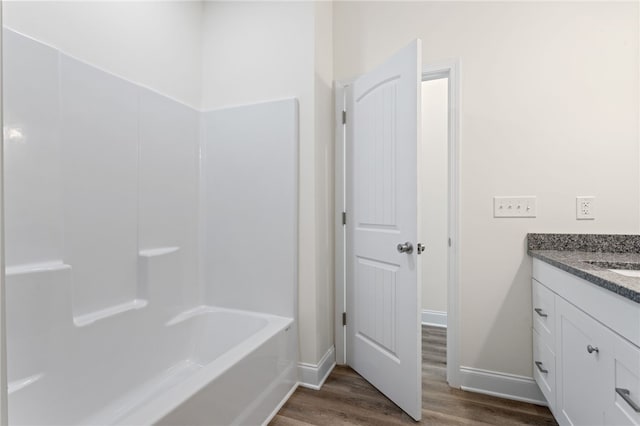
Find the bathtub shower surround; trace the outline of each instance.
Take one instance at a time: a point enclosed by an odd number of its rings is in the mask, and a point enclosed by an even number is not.
[[[297,101],[288,100],[204,113],[79,61],[21,34],[4,28],[4,69],[7,344],[9,391],[9,420],[11,424],[198,424],[263,423],[296,385],[297,339]]]
[[[203,147],[206,157],[204,171],[205,193],[202,198],[204,202],[205,254],[203,261],[205,268],[205,282],[210,283],[205,289],[206,300],[238,309],[262,312],[294,318],[298,305],[290,303],[291,283],[297,280],[297,230],[295,225],[297,214],[297,184],[297,110],[295,101],[286,100],[204,113],[204,140]],[[264,282],[266,275],[271,280],[268,284]]]

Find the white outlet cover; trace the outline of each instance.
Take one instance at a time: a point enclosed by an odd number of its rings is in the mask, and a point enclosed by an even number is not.
[[[595,196],[576,196],[576,220],[595,220]]]

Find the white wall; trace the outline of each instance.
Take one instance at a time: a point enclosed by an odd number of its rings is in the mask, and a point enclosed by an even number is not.
[[[202,2],[194,1],[122,1],[99,1],[93,2],[71,1],[4,1],[4,25],[59,49],[63,52],[136,83],[146,86],[191,106],[199,107],[201,100],[201,64]]]
[[[320,360],[334,344],[334,246],[334,160],[335,156],[333,134],[334,129],[333,72],[333,2],[320,1],[314,3],[315,9],[314,35],[315,43],[314,91],[315,99],[315,158],[316,182],[315,186],[316,208],[316,264],[317,269],[316,282],[317,330],[315,354],[315,361]]]
[[[331,45],[331,4],[307,2],[207,2],[204,7],[203,66],[203,108],[207,110],[258,102],[293,97],[299,100],[299,130],[300,134],[299,167],[299,285],[300,361],[316,364],[333,344],[332,305],[332,192],[331,81],[332,64]]]
[[[422,272],[422,310],[447,312],[448,270],[448,83],[447,78],[426,81],[422,82],[422,126],[421,203],[422,236],[420,240],[426,245],[426,250],[421,257],[423,263]]]
[[[460,162],[461,172],[460,319],[461,365],[531,377],[531,262],[525,251],[526,232],[578,232],[637,233],[639,229],[639,39],[637,2],[485,2],[338,2],[334,4],[334,78],[345,79],[370,69],[417,36],[423,40],[423,63],[456,57],[461,61],[461,111]],[[495,195],[537,195],[539,216],[535,219],[493,219],[491,198]],[[595,221],[575,221],[575,195],[596,195],[599,215]]]

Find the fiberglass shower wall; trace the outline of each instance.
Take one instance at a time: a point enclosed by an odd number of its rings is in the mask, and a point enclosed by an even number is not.
[[[206,303],[223,307],[271,314],[297,319],[298,171],[298,101],[294,99],[281,100],[218,110],[203,113],[202,151],[204,156],[202,179],[202,225],[204,238],[202,263]]]
[[[150,291],[145,282],[145,263],[152,257],[173,253],[171,276],[175,283],[167,297],[177,311],[199,304],[201,295],[197,272],[197,213],[199,112],[180,103],[70,57],[53,48],[5,28],[3,36],[4,76],[6,252],[8,297],[28,290],[26,286],[14,289],[16,280],[28,280],[36,287],[50,281],[46,271],[68,270],[69,282],[62,288],[47,291],[64,293],[72,310],[54,315],[72,316],[77,325],[145,305]],[[51,306],[43,311],[35,308],[46,294],[37,292],[21,309],[32,313],[33,320],[48,324],[50,312],[62,307]],[[9,314],[9,335],[11,339],[11,318]]]
[[[206,336],[200,322],[185,320],[210,311],[203,304],[297,318],[297,175],[298,107],[295,99],[209,112],[202,112],[73,57],[55,48],[9,29],[3,30],[5,188],[7,352],[10,424],[108,424],[147,400],[158,383],[176,383],[203,366],[192,360],[200,342],[214,343],[228,333],[223,320],[215,326],[223,330]],[[294,321],[280,332],[286,334],[277,363],[286,358],[287,386],[296,382],[297,327]],[[253,378],[242,385],[261,393]]]

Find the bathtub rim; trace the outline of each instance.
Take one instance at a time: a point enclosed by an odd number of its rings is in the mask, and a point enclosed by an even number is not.
[[[238,344],[232,347],[213,361],[201,367],[199,371],[176,385],[164,390],[160,394],[141,404],[133,411],[120,416],[116,415],[105,418],[102,424],[112,424],[135,425],[154,424],[169,414],[220,376],[228,371],[242,359],[250,355],[272,338],[282,331],[296,331],[291,329],[296,319],[286,317],[249,311],[223,308],[209,305],[201,305],[188,311],[202,310],[195,313],[190,313],[184,320],[211,313],[222,312],[256,317],[267,320],[266,326]],[[91,421],[100,420],[90,416]],[[84,418],[80,423],[85,423]]]

